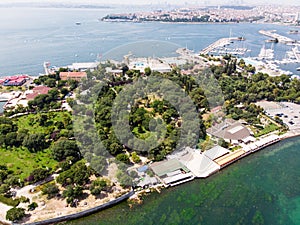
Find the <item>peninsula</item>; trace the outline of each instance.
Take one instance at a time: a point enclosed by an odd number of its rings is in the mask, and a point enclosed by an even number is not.
[[[216,56],[195,54],[187,49],[179,49],[177,58],[133,58],[126,56],[123,62],[106,61],[86,70],[76,63],[76,71],[72,68],[61,68],[56,71],[46,70],[50,74],[31,79],[26,76],[21,76],[26,80],[4,87],[15,78],[3,81],[3,89],[12,96],[6,105],[4,114],[1,118],[1,153],[6,156],[1,165],[0,214],[2,222],[15,221],[26,223],[43,222],[67,220],[81,216],[128,198],[135,192],[135,197],[147,190],[158,190],[163,187],[172,186],[198,178],[205,178],[236,161],[284,138],[299,135],[300,121],[298,117],[300,111],[299,80],[286,75],[270,76],[265,73],[257,72],[255,67],[231,55]],[[158,131],[152,128],[151,120],[168,128],[159,145],[149,151],[139,151],[141,147],[122,143],[118,138],[111,122],[113,104],[128,84],[133,84],[137,81],[149,81],[152,77],[170,80],[190,96],[196,107],[195,117],[200,118],[195,125],[200,128],[197,136],[191,133],[189,136],[195,138],[189,143],[189,137],[182,147],[174,152],[176,144],[181,139],[180,130],[187,121],[176,108],[152,87],[146,92],[136,92],[129,114],[130,131],[138,138],[142,140],[159,136]],[[221,92],[216,92],[219,86]],[[126,134],[126,130],[120,132]]]

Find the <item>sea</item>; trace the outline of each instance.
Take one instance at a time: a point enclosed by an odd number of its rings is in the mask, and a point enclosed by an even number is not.
[[[272,146],[266,148],[235,163],[206,179],[197,179],[181,185],[162,190],[161,193],[151,193],[143,198],[143,204],[130,207],[127,201],[98,213],[73,221],[60,224],[77,225],[110,225],[114,224],[119,225],[154,225],[158,224],[189,225],[279,225],[300,225],[300,172],[299,168],[300,164],[300,139],[297,137],[282,141]]]
[[[135,8],[78,9],[72,8],[12,8],[0,8],[0,43],[0,77],[22,73],[37,76],[43,72],[43,61],[49,61],[52,66],[62,66],[69,65],[75,62],[91,62],[112,59],[120,60],[126,54],[148,57],[176,56],[175,50],[180,47],[186,47],[197,52],[220,38],[232,36],[243,36],[245,41],[233,44],[250,49],[249,56],[257,56],[264,43],[267,38],[257,32],[262,29],[269,30],[276,30],[280,34],[299,39],[298,35],[291,36],[287,32],[295,27],[270,24],[177,24],[153,22],[145,23],[126,23],[103,22],[98,19],[110,13],[135,12]],[[165,189],[160,193],[152,193],[147,196],[143,197],[143,203],[130,208],[127,201],[88,217],[64,223],[78,225],[95,224],[186,224],[229,225],[242,224],[300,225],[300,219],[300,138],[292,138],[281,142],[243,159],[207,179],[200,179],[175,187]],[[291,47],[277,43],[273,46],[275,51],[275,58],[280,60]],[[284,66],[295,74],[300,75],[296,70],[299,64],[291,64]]]
[[[175,50],[180,47],[186,47],[197,52],[220,38],[232,36],[246,38],[246,41],[236,42],[231,47],[244,47],[250,50],[246,56],[257,56],[263,45],[270,49],[270,43],[265,43],[266,37],[259,34],[259,30],[275,30],[279,33],[300,41],[300,35],[292,35],[287,32],[295,27],[267,24],[185,24],[177,24],[153,22],[143,23],[117,22],[103,22],[98,20],[107,14],[125,12],[133,12],[137,9],[128,7],[97,9],[53,8],[20,8],[16,7],[6,8],[0,8],[0,48],[0,77],[17,74],[28,74],[34,76],[44,73],[43,64],[46,61],[57,67],[69,65],[75,62],[91,62],[112,59],[122,60],[124,55],[129,54],[136,56],[152,56],[156,57],[169,56],[176,56]],[[273,46],[275,53],[275,59],[282,59],[292,47],[277,43]],[[283,66],[300,76],[300,72],[295,70],[299,65],[292,64]]]

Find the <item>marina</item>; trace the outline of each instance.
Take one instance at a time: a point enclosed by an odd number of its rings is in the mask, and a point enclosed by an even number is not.
[[[217,53],[222,54],[227,54],[238,55],[242,55],[248,50],[245,48],[234,48],[236,49],[227,48],[225,47],[231,44],[235,41],[242,41],[246,40],[242,37],[230,37],[228,38],[222,38],[211,44],[202,50],[201,49],[200,54],[206,54],[219,52]]]

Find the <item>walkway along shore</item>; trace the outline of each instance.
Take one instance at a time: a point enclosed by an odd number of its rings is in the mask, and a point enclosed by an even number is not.
[[[46,225],[60,222],[72,220],[81,218],[92,214],[113,206],[131,197],[135,194],[135,190],[131,190],[131,191],[115,199],[101,205],[76,213],[59,217],[31,223],[24,223],[27,225]],[[278,136],[278,139],[277,139],[262,146],[252,150],[244,153],[231,161],[221,166],[221,170],[222,169],[247,156],[258,151],[274,144],[282,140],[287,139],[298,136],[300,136],[300,130],[297,132],[293,131],[290,131],[285,134],[286,135]],[[14,225],[20,225],[22,224],[15,223],[11,223]],[[0,223],[7,224],[7,222],[1,221],[0,222]],[[142,192],[138,192],[136,194],[140,193]]]
[[[65,221],[72,220],[84,217],[92,214],[102,210],[106,208],[108,208],[121,202],[127,199],[133,195],[134,195],[134,191],[132,189],[131,191],[115,199],[103,204],[90,209],[86,210],[76,213],[68,215],[50,219],[42,221],[39,221],[31,223],[24,223],[27,225],[44,225],[56,223]],[[14,223],[12,224],[16,225],[20,225],[22,224]]]

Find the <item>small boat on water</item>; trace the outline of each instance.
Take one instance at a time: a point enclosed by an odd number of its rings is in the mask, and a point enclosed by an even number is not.
[[[287,33],[292,34],[298,34],[300,32],[297,30],[291,30]]]
[[[77,22],[74,24],[78,25],[81,25],[81,22]]]
[[[298,71],[300,71],[300,67],[299,67],[295,69]]]
[[[277,38],[273,39],[269,39],[265,40],[265,42],[270,43],[278,43],[279,42]]]

